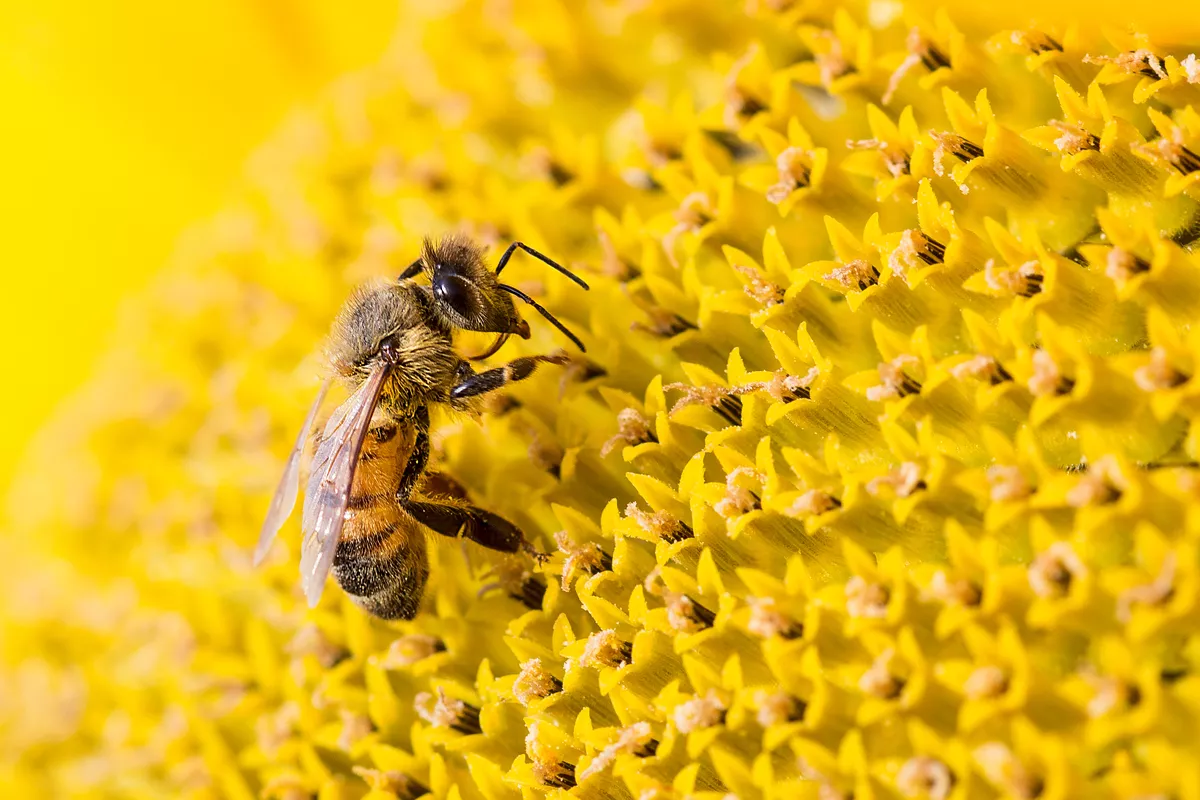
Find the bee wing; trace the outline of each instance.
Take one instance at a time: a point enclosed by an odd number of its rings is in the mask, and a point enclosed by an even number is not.
[[[320,597],[332,564],[344,522],[356,466],[378,396],[389,369],[382,366],[373,370],[365,382],[329,419],[313,461],[302,512],[303,541],[301,555],[302,586],[310,607],[315,606]]]
[[[293,511],[298,494],[299,482],[300,462],[303,450],[312,428],[315,418],[328,390],[330,383],[327,379],[322,385],[304,421],[271,501],[254,554],[253,562],[256,567],[263,561],[276,535]]]

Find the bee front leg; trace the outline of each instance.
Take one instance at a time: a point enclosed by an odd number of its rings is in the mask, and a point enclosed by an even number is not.
[[[422,524],[439,534],[450,537],[464,537],[490,549],[508,553],[527,552],[542,561],[546,556],[530,545],[519,528],[500,516],[475,506],[411,500],[404,504],[405,509]]]
[[[499,389],[510,383],[522,380],[532,375],[539,363],[562,364],[568,363],[569,357],[564,352],[548,355],[524,357],[515,359],[502,366],[467,376],[451,389],[450,394],[451,399],[460,399],[479,395]]]
[[[417,431],[413,447],[396,491],[396,495],[399,500],[403,501],[410,497],[417,484],[422,478],[426,470],[430,456],[430,446],[429,431],[430,423],[428,407],[422,406],[417,411],[413,421]]]

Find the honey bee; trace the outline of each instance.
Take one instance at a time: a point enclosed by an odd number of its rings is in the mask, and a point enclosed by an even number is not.
[[[511,335],[530,338],[529,324],[519,317],[513,297],[530,305],[584,351],[583,343],[548,311],[518,289],[500,282],[498,276],[519,248],[588,289],[587,283],[542,254],[517,241],[503,253],[493,273],[485,266],[482,248],[463,236],[449,236],[437,242],[425,239],[418,259],[394,281],[378,281],[356,291],[333,323],[326,354],[331,371],[306,417],[270,505],[254,557],[259,564],[291,513],[298,497],[302,456],[331,381],[340,380],[352,394],[332,413],[316,437],[302,511],[301,581],[309,606],[316,606],[330,572],[357,605],[383,619],[412,619],[417,613],[428,574],[424,528],[449,537],[462,536],[495,551],[536,553],[516,525],[459,497],[437,494],[425,480],[430,453],[430,408],[439,404],[468,413],[479,396],[530,376],[539,364],[566,364],[566,352],[517,358],[500,367],[476,373],[469,362],[494,355]],[[498,334],[488,351],[468,359],[459,356],[452,343],[457,330]],[[417,282],[425,274],[430,283]]]

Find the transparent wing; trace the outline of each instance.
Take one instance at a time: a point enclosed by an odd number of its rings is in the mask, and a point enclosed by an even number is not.
[[[302,514],[303,539],[301,557],[302,586],[310,607],[315,606],[320,597],[331,567],[343,525],[358,458],[381,387],[388,371],[386,367],[377,367],[363,384],[329,419],[315,455],[306,491]]]
[[[304,421],[270,504],[254,554],[253,562],[256,567],[263,561],[276,535],[293,511],[298,494],[300,463],[303,451],[319,409],[327,393],[330,383],[327,379],[322,385]]]

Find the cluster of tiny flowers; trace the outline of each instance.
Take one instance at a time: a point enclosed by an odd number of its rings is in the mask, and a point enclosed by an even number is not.
[[[384,63],[337,86],[325,107],[293,124],[255,159],[245,195],[186,246],[121,330],[118,345],[27,466],[25,515],[7,584],[0,723],[4,796],[509,800],[564,796],[647,800],[1200,798],[1200,333],[1200,61],[1137,36],[1087,39],[1069,28],[965,35],[945,14],[923,19],[894,4],[795,0],[464,3],[410,10]],[[590,293],[520,255],[505,274],[582,336],[588,352],[512,387],[477,420],[436,416],[432,465],[552,554],[543,564],[430,535],[430,581],[417,619],[387,624],[364,615],[333,584],[312,612],[298,592],[294,522],[261,572],[248,557],[284,455],[316,390],[321,335],[352,286],[371,276],[396,276],[415,258],[421,238],[454,229],[498,251],[519,239],[585,276]],[[493,360],[561,348],[559,334],[531,315],[532,340],[508,344]]]

